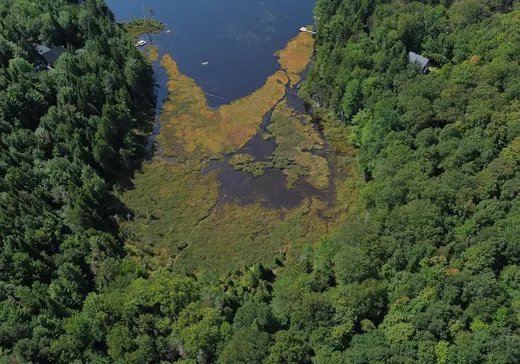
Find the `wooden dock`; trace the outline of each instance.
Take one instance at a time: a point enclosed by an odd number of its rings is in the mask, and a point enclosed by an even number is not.
[[[316,32],[310,30],[306,27],[301,27],[300,30],[300,32],[306,32],[310,33],[314,35],[316,35]]]

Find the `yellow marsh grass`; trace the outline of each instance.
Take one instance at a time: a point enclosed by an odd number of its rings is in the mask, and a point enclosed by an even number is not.
[[[285,87],[289,83],[288,74],[293,85],[300,79],[297,74],[303,72],[311,57],[313,48],[313,37],[306,33],[301,33],[290,41],[285,49],[276,53],[282,68],[288,72],[279,71],[268,77],[264,86],[249,95],[230,104],[223,106],[216,110],[209,108],[203,91],[193,80],[180,72],[174,60],[168,55],[163,57],[161,64],[167,71],[170,79],[168,83],[169,97],[163,108],[163,112],[161,116],[162,130],[158,140],[165,155],[187,158],[187,154],[197,151],[204,156],[214,157],[224,153],[231,153],[239,148],[255,135],[264,115],[285,96]]]
[[[286,48],[274,54],[279,57],[278,61],[283,69],[287,71],[291,80],[293,86],[301,80],[299,74],[303,72],[307,66],[309,62],[313,52],[314,39],[310,33],[305,32],[301,32],[287,44]]]
[[[285,86],[289,81],[284,72],[279,71],[269,77],[264,86],[248,96],[232,103],[221,107],[216,111],[209,108],[203,91],[193,80],[180,72],[175,61],[167,54],[162,60],[161,64],[167,71],[170,79],[168,83],[169,97],[164,106],[161,117],[162,129],[158,139],[164,154],[168,156],[181,156],[186,157],[186,153],[191,153],[197,150],[209,156],[232,152],[244,144],[255,135],[264,115],[285,95]]]

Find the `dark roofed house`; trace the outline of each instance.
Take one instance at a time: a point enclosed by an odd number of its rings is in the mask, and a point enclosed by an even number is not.
[[[61,46],[55,46],[51,48],[47,47],[43,45],[40,45],[36,47],[37,54],[38,53],[44,59],[47,64],[47,65],[52,67],[59,57],[64,53],[65,49],[65,47]]]
[[[408,59],[410,63],[418,63],[422,72],[425,73],[428,71],[429,59],[413,52],[409,52],[408,55]]]
[[[38,54],[43,55],[45,53],[49,52],[50,50],[51,49],[43,45],[39,45],[36,48],[36,52],[37,50]]]

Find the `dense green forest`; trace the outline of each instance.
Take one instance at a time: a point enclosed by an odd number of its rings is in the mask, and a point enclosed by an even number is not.
[[[267,266],[238,267],[222,277],[206,270],[186,277],[161,270],[150,272],[144,264],[125,254],[116,216],[126,212],[111,193],[113,184],[134,167],[141,154],[154,102],[152,70],[101,0],[71,1],[0,0],[0,362],[10,363],[333,363],[520,363],[520,33],[520,13],[511,2],[473,0],[430,2],[388,0],[318,0],[315,12],[317,24],[316,60],[301,91],[305,97],[321,106],[351,128],[351,140],[357,147],[357,162],[365,180],[360,192],[361,212],[334,234],[302,249],[290,249]],[[68,48],[51,70],[37,71],[34,44],[64,45]],[[431,59],[430,71],[424,74],[406,58],[410,50]]]
[[[154,109],[153,75],[151,68],[134,46],[133,41],[114,21],[112,14],[103,1],[59,1],[1,0],[0,5],[0,316],[0,356],[8,362],[56,362],[57,357],[53,342],[64,329],[62,320],[80,310],[88,293],[99,288],[99,277],[117,268],[123,252],[116,221],[112,218],[118,208],[110,193],[112,180],[131,167],[143,152],[144,134],[150,127],[150,115]],[[48,69],[36,51],[36,45],[67,47],[52,69]]]

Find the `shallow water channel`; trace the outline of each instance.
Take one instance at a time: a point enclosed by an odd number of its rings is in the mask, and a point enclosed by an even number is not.
[[[273,109],[264,116],[257,134],[235,153],[228,156],[223,160],[211,160],[209,167],[202,172],[207,173],[213,170],[218,170],[218,177],[220,184],[220,202],[235,202],[243,205],[261,202],[263,206],[274,208],[294,208],[300,205],[306,197],[317,196],[324,200],[331,201],[334,196],[334,188],[331,177],[328,189],[320,190],[301,178],[292,189],[287,187],[287,177],[281,169],[265,168],[264,175],[255,177],[252,173],[234,169],[229,163],[230,157],[235,154],[245,154],[253,156],[259,162],[268,161],[272,158],[277,146],[275,137],[265,139],[263,135],[269,131],[266,127],[270,126]],[[308,112],[308,108],[304,101],[298,96],[296,87],[287,88],[285,100],[290,107],[296,111],[303,114]],[[327,157],[323,152],[317,152],[320,156]],[[314,123],[314,127],[318,132],[318,124]]]

